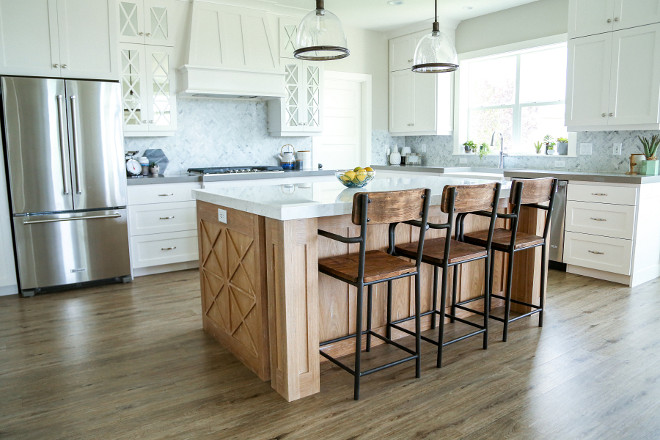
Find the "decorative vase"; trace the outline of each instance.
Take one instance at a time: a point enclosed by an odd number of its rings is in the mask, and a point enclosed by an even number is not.
[[[554,147],[546,147],[546,155],[555,155],[555,152]]]
[[[641,162],[640,167],[640,174],[648,176],[654,176],[659,174],[660,166],[660,161],[656,159],[654,160],[650,160],[646,160]]]

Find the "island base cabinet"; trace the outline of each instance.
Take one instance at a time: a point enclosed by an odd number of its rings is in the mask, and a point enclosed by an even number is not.
[[[226,214],[226,223],[221,223],[218,219],[218,207],[210,204],[197,201],[197,210],[199,234],[200,272],[203,329],[219,341],[261,379],[267,381],[270,377],[270,366],[268,342],[267,313],[267,295],[264,273],[265,257],[263,237],[264,218],[232,209],[223,208]]]

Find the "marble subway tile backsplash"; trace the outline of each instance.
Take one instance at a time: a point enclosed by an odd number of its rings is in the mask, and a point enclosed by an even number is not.
[[[279,161],[276,157],[282,145],[290,143],[297,149],[311,149],[312,137],[285,138],[281,137],[271,137],[267,131],[266,103],[262,101],[232,100],[201,98],[177,97],[178,116],[178,128],[174,137],[125,137],[125,151],[137,150],[141,152],[150,148],[162,148],[169,160],[168,175],[184,174],[189,167],[260,165],[278,165]]]

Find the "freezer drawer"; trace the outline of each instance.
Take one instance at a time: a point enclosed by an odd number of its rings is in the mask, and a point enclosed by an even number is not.
[[[126,209],[118,210],[102,210],[77,213],[22,216],[13,218],[17,253],[18,271],[21,289],[26,290],[112,278],[130,275],[130,267]]]

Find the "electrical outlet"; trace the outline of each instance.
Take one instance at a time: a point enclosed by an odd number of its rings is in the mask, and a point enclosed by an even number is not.
[[[468,162],[467,158],[462,157],[460,158],[459,159],[459,164],[464,165],[468,163]]]
[[[614,144],[613,145],[612,154],[615,155],[621,155],[622,153],[622,143],[616,143]]]
[[[227,222],[227,211],[223,209],[218,209],[218,222],[226,224]]]
[[[580,152],[579,150],[580,155],[592,155],[593,148],[592,143],[580,143]]]
[[[564,168],[566,167],[566,163],[565,160],[555,160],[554,165],[555,168]]]

